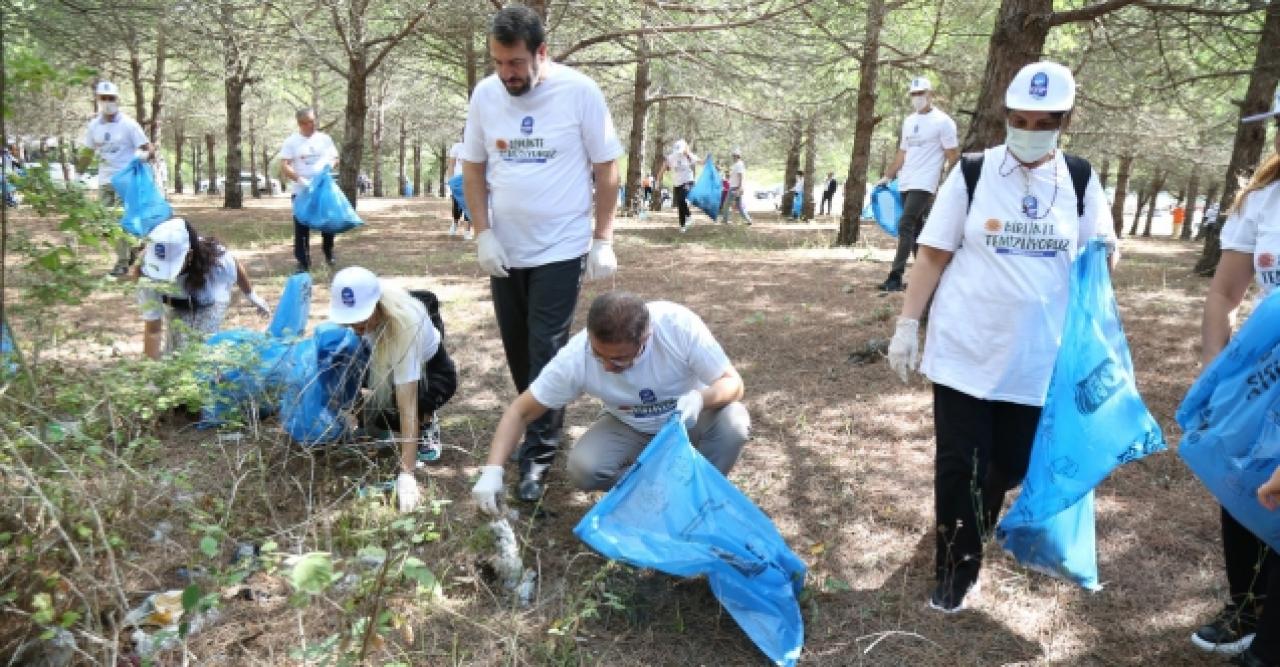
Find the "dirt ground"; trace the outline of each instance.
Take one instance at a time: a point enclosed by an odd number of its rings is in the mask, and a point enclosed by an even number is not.
[[[615,243],[621,269],[614,281],[584,285],[575,331],[592,297],[611,286],[685,304],[702,316],[745,378],[754,434],[730,479],[766,512],[809,567],[804,665],[1213,665],[1187,641],[1194,627],[1218,610],[1224,595],[1215,503],[1177,458],[1176,405],[1195,376],[1200,312],[1207,281],[1189,274],[1199,246],[1163,239],[1127,240],[1115,282],[1143,396],[1164,429],[1172,450],[1123,467],[1097,490],[1099,568],[1106,589],[1094,594],[1025,570],[991,544],[975,609],[952,617],[930,611],[933,430],[928,385],[918,380],[904,387],[881,357],[862,365],[849,359],[870,340],[889,338],[902,297],[875,291],[886,272],[892,241],[870,225],[862,248],[830,249],[834,224],[782,224],[773,218],[748,228],[700,223],[682,236],[668,214],[619,223]],[[461,372],[458,394],[443,412],[445,456],[421,477],[435,503],[440,539],[415,551],[441,579],[441,598],[401,609],[411,628],[398,634],[384,654],[417,665],[762,665],[768,663],[716,602],[705,583],[607,566],[571,533],[596,496],[568,488],[559,458],[541,518],[520,509],[526,561],[538,566],[542,582],[533,608],[518,611],[500,602],[476,564],[482,519],[469,504],[469,490],[501,410],[514,395],[473,244],[448,234],[446,201],[364,200],[365,227],[337,239],[338,266],[361,265],[408,286],[433,288],[442,299],[449,349]],[[183,470],[208,494],[226,499],[247,451],[267,447],[270,469],[312,484],[287,483],[234,498],[227,529],[232,538],[278,541],[283,551],[353,550],[333,527],[355,501],[351,479],[389,472],[388,463],[334,462],[293,451],[276,437],[230,444],[187,427],[173,433],[171,446],[184,452],[155,462],[150,479]],[[276,597],[276,603],[226,601],[223,622],[188,642],[195,664],[255,665],[300,664],[288,652],[325,633],[340,617],[337,604],[297,613]],[[204,233],[220,237],[245,262],[262,295],[273,304],[293,266],[287,198],[249,202],[245,211],[220,211],[203,198],[178,196],[176,207]],[[141,352],[141,322],[127,289],[97,295],[73,314],[79,325],[100,333],[93,342],[64,353],[87,365]],[[139,548],[135,595],[171,585],[169,571],[186,562],[197,537],[179,528],[167,546]],[[588,426],[598,407],[585,398],[572,405],[567,418],[570,441]],[[316,324],[327,312],[329,270],[317,268],[311,320]],[[239,299],[225,326],[260,328],[263,322]],[[178,508],[158,501],[133,520],[139,532]]]

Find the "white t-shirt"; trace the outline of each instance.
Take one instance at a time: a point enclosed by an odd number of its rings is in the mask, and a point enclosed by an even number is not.
[[[933,381],[981,399],[1004,401],[1034,406],[1043,405],[1060,342],[1068,299],[1070,268],[1082,245],[1095,235],[1114,235],[1109,205],[1095,171],[1086,189],[1084,215],[1078,218],[1074,187],[1061,151],[1055,159],[1029,172],[1032,217],[1024,210],[1024,172],[1002,146],[987,149],[970,210],[965,183],[960,169],[953,169],[943,184],[918,240],[920,244],[955,253],[942,275],[932,304],[921,371]]]
[[[448,153],[448,157],[454,159],[453,171],[450,177],[462,175],[462,164],[463,160],[462,156],[463,146],[463,142],[458,142],[452,145]]]
[[[1280,227],[1280,182],[1274,182],[1247,195],[1238,211],[1229,216],[1220,233],[1221,249],[1250,254],[1253,258],[1255,277],[1263,296],[1269,295],[1280,283]]]
[[[740,159],[733,163],[730,169],[729,182],[731,188],[741,188],[743,184],[743,180],[746,169],[744,161]]]
[[[478,83],[470,101],[461,157],[468,162],[486,163],[486,179],[489,191],[489,224],[504,249],[512,268],[527,268],[575,258],[587,253],[591,247],[592,165],[614,161],[624,153],[603,94],[592,79],[566,66],[551,63],[547,78],[522,96],[511,96],[495,74]]]
[[[235,258],[229,250],[224,249],[222,254],[208,276],[204,286],[193,295],[189,295],[185,289],[186,273],[178,274],[172,285],[161,288],[144,286],[139,289],[138,300],[143,309],[142,318],[145,322],[163,319],[165,305],[161,298],[162,294],[172,298],[183,299],[191,296],[199,307],[206,307],[215,303],[229,303],[231,296],[231,289],[236,283],[238,272]]]
[[[673,172],[673,184],[677,186],[694,182],[695,178],[694,169],[694,160],[688,155],[683,152],[671,152],[666,158],[668,168]]]
[[[797,176],[794,186],[792,191],[797,194],[802,194],[804,186],[804,176]]]
[[[642,433],[656,433],[676,408],[677,399],[689,391],[709,386],[732,368],[730,361],[703,321],[687,308],[671,302],[657,301],[648,303],[651,334],[632,367],[620,373],[607,372],[591,350],[586,329],[575,335],[542,370],[530,387],[533,398],[548,408],[561,408],[585,393],[601,400],[605,411]]]
[[[926,113],[911,113],[904,119],[899,148],[905,152],[905,160],[898,173],[899,191],[922,190],[932,193],[936,191],[945,161],[944,150],[956,149],[958,145],[956,124],[951,117],[936,108],[932,108]]]
[[[315,129],[308,138],[296,131],[285,140],[279,154],[280,158],[290,160],[293,169],[300,178],[311,178],[320,173],[325,166],[332,164],[339,156],[336,146],[328,134]]]
[[[113,121],[105,121],[101,115],[96,116],[89,122],[82,140],[83,145],[92,148],[100,157],[98,176],[100,183],[109,184],[111,177],[126,166],[135,156],[137,149],[148,144],[149,140],[139,124],[118,110]]]
[[[424,367],[436,354],[439,349],[441,337],[424,308],[415,300],[415,312],[420,316],[418,320],[420,325],[415,332],[413,341],[402,355],[392,360],[392,379],[394,386],[419,381]],[[377,343],[370,333],[363,336],[371,346]]]

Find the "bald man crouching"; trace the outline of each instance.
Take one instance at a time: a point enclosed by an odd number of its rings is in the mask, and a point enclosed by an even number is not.
[[[579,332],[556,354],[533,383],[504,412],[491,443],[487,464],[473,489],[473,499],[484,512],[495,516],[499,511],[499,499],[504,495],[503,464],[525,433],[525,427],[549,409],[560,409],[585,393],[602,401],[604,413],[577,441],[566,464],[573,484],[581,490],[606,490],[612,487],[673,413],[681,414],[693,445],[724,474],[728,475],[749,436],[750,418],[741,400],[745,389],[741,378],[703,321],[687,308],[671,302],[658,301],[646,303],[634,294],[616,291],[599,295],[590,306],[586,330]]]

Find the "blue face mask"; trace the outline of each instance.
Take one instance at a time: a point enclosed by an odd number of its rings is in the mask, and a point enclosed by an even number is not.
[[[1006,145],[1010,153],[1019,161],[1025,164],[1033,163],[1043,158],[1049,154],[1057,147],[1060,130],[1023,130],[1006,125]]]

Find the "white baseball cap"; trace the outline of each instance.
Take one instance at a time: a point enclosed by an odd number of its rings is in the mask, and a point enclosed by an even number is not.
[[[363,267],[348,267],[335,274],[331,286],[331,293],[329,319],[338,324],[354,324],[366,321],[372,314],[381,295],[380,281],[375,274]]]
[[[1249,116],[1242,119],[1241,123],[1250,123],[1257,122],[1280,116],[1280,88],[1278,88],[1275,95],[1272,108],[1270,111]]]
[[[1073,75],[1067,67],[1051,61],[1043,61],[1025,65],[1014,77],[1006,92],[1005,105],[1008,110],[1063,112],[1070,111],[1074,106],[1076,87]]]
[[[911,80],[909,88],[909,93],[925,92],[933,90],[930,80],[925,77],[916,77]]]
[[[152,279],[172,281],[182,272],[190,245],[190,238],[185,219],[179,218],[171,218],[155,227],[147,236],[148,244],[146,249],[142,266],[142,273]]]
[[[106,95],[118,97],[119,93],[117,86],[112,82],[103,80],[98,82],[95,88],[95,95],[100,96]]]

